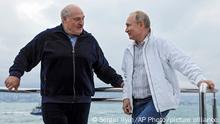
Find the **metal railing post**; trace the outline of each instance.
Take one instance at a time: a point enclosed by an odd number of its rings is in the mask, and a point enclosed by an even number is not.
[[[199,112],[200,120],[200,124],[207,124],[207,119],[206,104],[206,96],[207,84],[205,83],[201,83],[200,87],[199,88]]]
[[[213,104],[212,102],[213,106],[212,104],[213,117],[213,124],[217,124],[217,120],[218,122],[217,117],[217,108],[216,101],[215,90],[213,93]]]

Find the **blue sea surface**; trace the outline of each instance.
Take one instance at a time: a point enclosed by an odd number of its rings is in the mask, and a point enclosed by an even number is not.
[[[40,95],[37,93],[12,93],[0,92],[0,124],[43,124],[42,117],[40,116],[31,115],[30,113],[34,107],[35,107],[40,104],[41,99]],[[122,103],[120,102],[92,102],[91,107],[89,118],[89,124],[127,124],[131,123],[131,119],[130,116],[124,114],[122,110]],[[198,94],[194,93],[195,94],[182,94],[181,102],[180,105],[177,110],[171,111],[168,116],[167,119],[167,124],[179,124],[177,123],[184,124],[198,124],[199,122],[199,109],[198,100],[199,102]],[[211,124],[212,114],[212,94],[208,94],[206,99],[207,103],[207,112],[208,118],[207,118],[210,124]],[[98,95],[102,96],[113,97],[117,96],[117,97],[121,94],[114,94],[108,93],[107,95],[101,94]],[[218,94],[217,99],[217,106],[219,109],[220,105],[218,100],[220,99],[219,95]]]

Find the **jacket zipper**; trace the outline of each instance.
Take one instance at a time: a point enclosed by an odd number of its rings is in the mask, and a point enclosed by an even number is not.
[[[76,95],[75,84],[75,54],[74,45],[72,50],[73,60],[73,103],[76,99]]]
[[[150,67],[149,69],[148,58],[146,54],[145,53],[146,58],[146,62],[148,71],[149,73],[149,77],[151,81],[152,89],[154,93],[155,99],[157,101],[156,104],[157,102],[157,107],[159,111],[160,114],[161,112],[159,108],[158,101],[156,96],[154,87],[152,82],[153,82],[151,78]],[[147,47],[148,44],[150,40],[148,39],[151,37],[148,37],[147,43],[145,47]]]
[[[75,79],[76,81],[75,76],[76,78],[75,74],[76,70],[75,72],[75,47],[77,43],[77,41],[79,38],[79,36],[75,42],[74,47],[71,42],[72,49],[73,63],[73,101],[71,102],[75,103],[77,101],[76,94],[76,90],[75,86],[76,82]]]
[[[75,82],[75,47],[77,40],[76,41],[74,47],[73,44],[69,42],[72,48],[72,54],[73,64],[72,62],[73,66],[73,88],[72,86],[73,90],[73,99],[72,103],[75,103],[76,99],[76,95]],[[69,37],[68,38],[69,40]]]
[[[155,91],[154,86],[152,82],[153,82],[151,78],[151,75],[149,67],[147,55],[146,56],[146,63],[147,61],[146,65],[147,63],[147,68],[149,72],[149,77],[151,81],[152,89],[154,93],[155,99],[157,101],[156,104],[157,102],[157,107],[159,111],[159,113],[161,113],[159,107],[158,102]]]

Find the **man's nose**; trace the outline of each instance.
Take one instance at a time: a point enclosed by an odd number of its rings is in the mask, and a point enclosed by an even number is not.
[[[125,31],[127,34],[128,32],[128,28],[126,26]]]
[[[79,23],[82,24],[84,24],[84,19],[80,19]]]

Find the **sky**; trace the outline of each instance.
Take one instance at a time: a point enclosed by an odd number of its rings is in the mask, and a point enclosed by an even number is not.
[[[213,80],[216,84],[218,89],[220,78],[220,67],[218,64],[220,61],[220,52],[219,48],[220,44],[219,40],[220,24],[220,0],[137,0],[88,0],[11,0],[1,1],[0,2],[0,57],[0,86],[4,86],[4,81],[8,75],[8,69],[13,63],[15,57],[21,48],[25,45],[36,35],[45,29],[54,27],[60,24],[60,11],[65,6],[72,3],[76,4],[82,8],[85,14],[85,24],[84,29],[93,34],[98,41],[105,55],[111,66],[115,68],[118,73],[122,74],[121,69],[122,58],[124,49],[132,42],[125,32],[125,22],[130,12],[137,10],[141,10],[147,13],[150,18],[152,31],[154,35],[162,38],[174,43],[188,55],[192,57],[192,60],[200,66],[207,78]],[[21,87],[40,87],[40,67],[39,65],[29,73],[25,73],[21,80]],[[183,87],[190,86],[187,80],[183,76],[179,76],[180,84]],[[102,86],[104,83],[95,78],[96,86]]]

